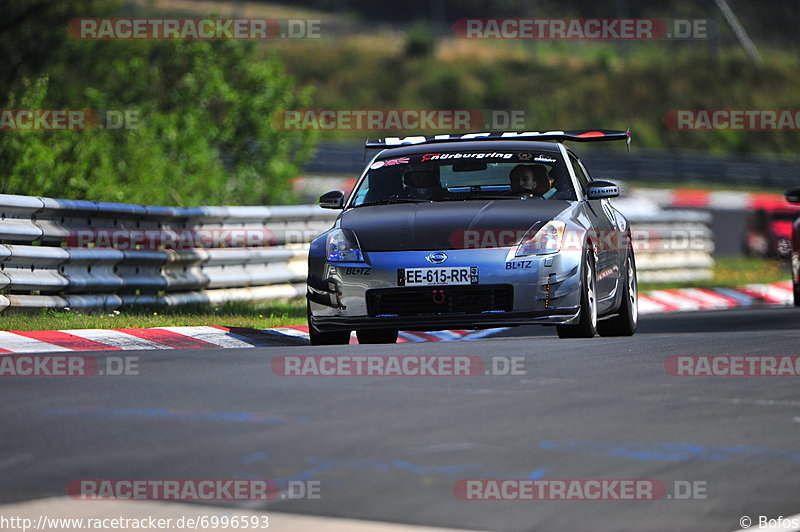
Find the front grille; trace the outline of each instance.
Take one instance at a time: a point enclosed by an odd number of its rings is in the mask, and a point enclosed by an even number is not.
[[[379,289],[374,289],[366,291],[367,309],[369,316],[393,315],[398,316],[472,314],[490,311],[511,311],[513,307],[513,287],[509,285],[457,285],[455,286],[437,286]]]

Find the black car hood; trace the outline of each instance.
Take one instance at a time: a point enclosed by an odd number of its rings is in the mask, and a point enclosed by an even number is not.
[[[521,199],[503,199],[499,200],[479,200],[424,203],[408,203],[357,207],[343,213],[340,219],[340,227],[354,230],[362,250],[367,251],[440,250],[514,245],[512,232],[519,235],[538,222],[546,223],[570,207],[570,202],[561,200]]]

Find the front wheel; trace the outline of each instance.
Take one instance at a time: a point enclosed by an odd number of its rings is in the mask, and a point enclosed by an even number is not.
[[[625,287],[623,295],[623,300],[618,311],[618,315],[608,319],[599,322],[597,328],[598,333],[602,336],[631,336],[635,333],[638,322],[638,286],[633,252],[631,251],[627,256],[625,268]]]
[[[579,321],[575,324],[565,325],[556,325],[558,336],[561,338],[590,338],[594,337],[597,331],[597,300],[596,283],[594,263],[592,257],[594,252],[590,249],[587,249],[586,256],[583,267],[583,278]]]
[[[307,317],[308,321],[309,337],[311,344],[315,346],[322,345],[344,345],[349,344],[350,338],[350,331],[340,331],[322,332],[316,329],[313,324],[311,318],[310,303],[307,302]]]
[[[793,252],[791,256],[791,263],[793,283],[794,301],[794,306],[800,307],[800,250]]]

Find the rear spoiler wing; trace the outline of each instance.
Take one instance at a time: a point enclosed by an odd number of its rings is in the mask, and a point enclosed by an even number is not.
[[[387,137],[383,139],[367,140],[365,144],[365,149],[379,149],[409,145],[415,145],[479,140],[483,141],[488,140],[561,141],[589,142],[625,140],[627,145],[630,152],[631,135],[630,130],[600,130],[582,130],[537,132],[533,131],[525,132],[495,132],[469,133],[458,135],[445,134],[430,136]]]

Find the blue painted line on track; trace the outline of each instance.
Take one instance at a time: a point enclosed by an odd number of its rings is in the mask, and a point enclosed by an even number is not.
[[[546,472],[546,468],[539,468],[529,475],[528,478],[530,480],[534,480],[542,478]]]

